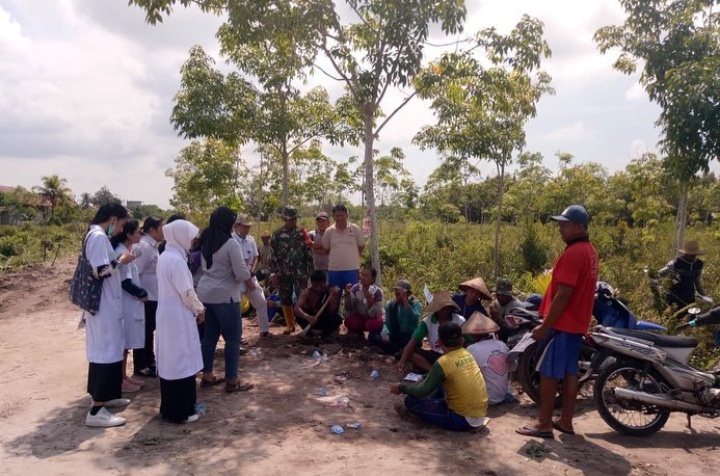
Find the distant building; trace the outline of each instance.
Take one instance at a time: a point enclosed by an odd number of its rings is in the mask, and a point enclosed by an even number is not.
[[[134,201],[128,200],[126,203],[126,208],[131,209],[131,210],[139,207],[142,206],[143,201]]]
[[[22,219],[28,220],[19,215],[14,208],[3,204],[0,201],[0,225],[18,225]],[[32,198],[23,205],[32,207],[45,214],[52,205],[49,200],[40,196],[39,194],[32,194]],[[0,194],[7,194],[14,193],[19,187],[0,185]]]

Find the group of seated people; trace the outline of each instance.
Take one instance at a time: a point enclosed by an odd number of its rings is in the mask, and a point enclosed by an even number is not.
[[[513,295],[512,284],[506,277],[498,280],[493,297],[482,278],[474,278],[459,285],[460,293],[454,295],[447,291],[435,292],[426,308],[413,293],[410,281],[400,280],[394,285],[394,297],[383,307],[383,292],[375,283],[377,273],[372,267],[360,270],[360,282],[345,288],[345,324],[349,335],[363,336],[368,331],[368,342],[382,352],[397,357],[397,371],[403,374],[413,368],[427,374],[419,384],[396,384],[390,389],[394,394],[406,393],[405,405],[396,407],[401,414],[407,412],[449,429],[458,431],[478,429],[484,426],[487,406],[516,401],[510,389],[506,359],[509,349],[499,337],[506,328],[504,317],[513,310],[527,307]],[[339,289],[328,286],[325,271],[317,270],[312,274],[310,286],[300,293],[294,307],[297,322],[304,330],[314,332],[321,337],[329,337],[337,333],[343,322],[340,311],[342,294]],[[269,315],[280,319],[279,302],[274,291],[278,286],[270,275],[267,291]],[[482,304],[483,300],[491,302],[489,313]],[[429,349],[423,348],[424,339],[429,343]]]

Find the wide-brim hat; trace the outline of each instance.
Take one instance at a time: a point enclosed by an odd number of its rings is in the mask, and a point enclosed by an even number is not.
[[[433,314],[438,311],[447,307],[451,307],[455,310],[459,312],[460,310],[459,306],[452,300],[452,294],[448,291],[438,291],[433,294],[433,298],[431,302],[427,305],[425,310],[425,314]]]
[[[485,300],[492,300],[491,294],[484,280],[480,276],[473,279],[462,283],[458,286],[461,290],[466,292],[468,287],[477,291],[481,294],[481,298]]]
[[[699,248],[699,244],[697,239],[690,239],[685,242],[684,246],[678,249],[679,253],[690,255],[702,255],[706,254],[706,251]]]
[[[479,311],[475,311],[470,317],[462,326],[463,334],[472,335],[478,335],[498,332],[500,329],[499,325],[487,316]]]

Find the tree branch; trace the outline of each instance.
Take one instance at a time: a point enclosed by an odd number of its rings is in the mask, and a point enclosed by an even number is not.
[[[405,106],[413,98],[414,98],[418,91],[414,91],[413,93],[403,100],[403,102],[389,115],[385,119],[378,128],[373,132],[377,136],[387,123],[391,120],[393,116]]]
[[[336,81],[344,81],[347,79],[340,77],[336,77],[332,75],[328,72],[326,71],[316,63],[315,64],[314,62],[313,67],[318,69],[319,70],[329,78]]]

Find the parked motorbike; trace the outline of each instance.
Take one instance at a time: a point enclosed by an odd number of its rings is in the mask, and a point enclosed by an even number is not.
[[[593,311],[593,316],[599,325],[610,328],[618,328],[640,330],[655,332],[666,332],[665,327],[646,321],[639,321],[632,311],[617,297],[614,288],[605,282],[597,282]],[[524,391],[534,402],[539,404],[540,394],[540,375],[536,367],[538,355],[538,344],[531,336],[532,326],[512,348],[507,359],[510,369],[517,372],[517,377]],[[579,359],[579,384],[581,388],[588,382],[597,376],[597,369],[593,369],[594,346],[584,338]],[[555,402],[556,409],[561,406],[562,397],[558,395]],[[537,325],[542,321],[538,320]]]
[[[689,423],[692,415],[716,417],[720,414],[720,370],[713,373],[699,370],[688,365],[688,361],[698,342],[694,337],[667,336],[627,329],[612,329],[602,326],[596,326],[589,335],[598,351],[592,367],[600,370],[594,386],[594,398],[599,413],[604,421],[615,430],[628,435],[644,436],[657,432],[665,425],[671,412],[683,412],[687,414]],[[702,322],[702,318],[691,322]]]

